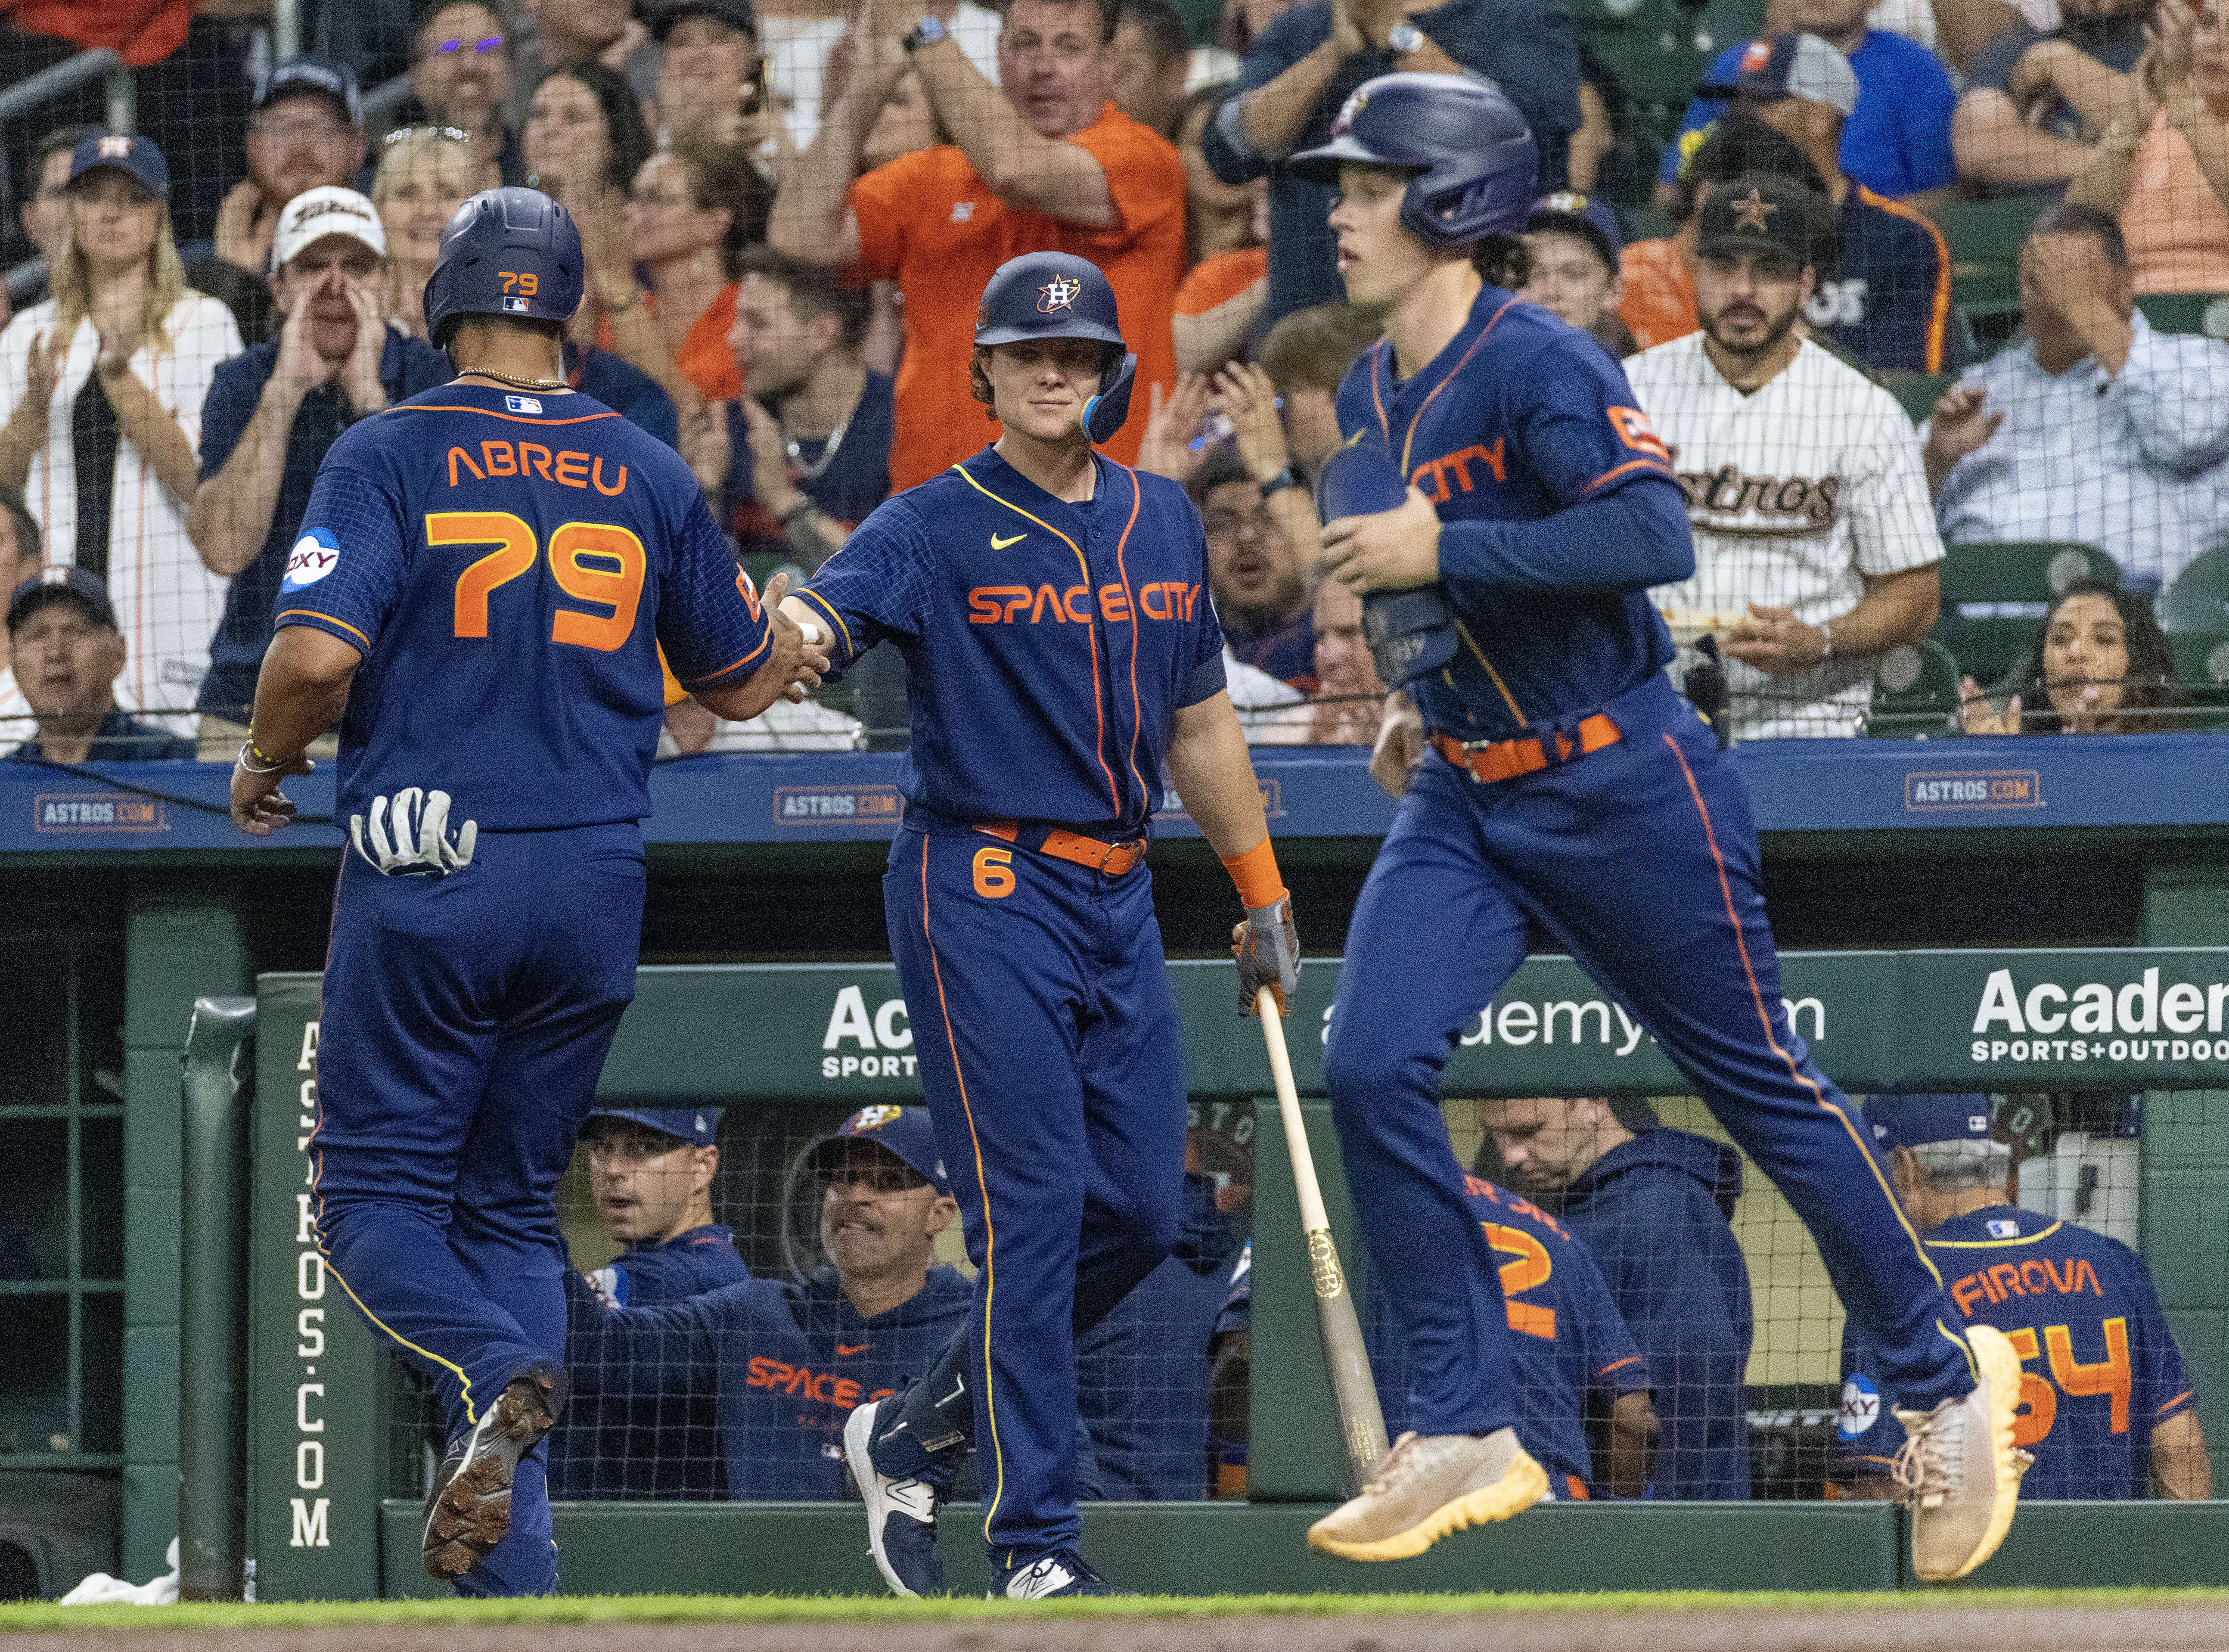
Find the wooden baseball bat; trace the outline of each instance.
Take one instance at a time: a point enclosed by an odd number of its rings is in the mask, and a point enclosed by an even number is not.
[[[1328,1225],[1300,1108],[1280,1012],[1272,994],[1264,991],[1256,1000],[1292,1167],[1318,1315],[1320,1336],[1338,1411],[1347,1493],[1359,1495],[1388,1449],[1386,1431],[1353,1300],[1346,1284]]]

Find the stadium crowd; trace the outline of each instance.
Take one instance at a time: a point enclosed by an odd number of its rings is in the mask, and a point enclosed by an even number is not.
[[[1638,45],[1619,8],[1579,0],[1012,0],[997,10],[965,0],[307,0],[302,56],[273,61],[268,0],[15,7],[0,35],[9,80],[92,45],[121,46],[141,78],[140,132],[16,122],[4,181],[8,324],[0,333],[0,589],[42,578],[122,652],[102,712],[79,673],[0,672],[0,746],[53,757],[112,710],[136,731],[101,736],[100,754],[222,755],[240,740],[280,582],[320,459],[349,423],[445,378],[419,305],[443,225],[466,197],[500,182],[546,190],[581,225],[589,280],[565,353],[568,380],[681,452],[753,574],[815,569],[879,501],[972,453],[992,434],[967,392],[973,292],[1017,248],[1065,248],[1095,261],[1113,282],[1147,393],[1110,453],[1184,483],[1201,511],[1235,698],[1257,743],[1367,743],[1384,696],[1356,599],[1319,583],[1312,476],[1339,438],[1330,394],[1378,325],[1340,295],[1325,186],[1288,174],[1281,157],[1323,140],[1352,88],[1393,68],[1471,73],[1504,87],[1534,130],[1540,196],[1524,231],[1481,249],[1487,274],[1624,357],[1637,402],[1676,457],[1699,545],[1696,577],[1654,595],[1727,737],[2190,728],[2224,697],[2210,671],[2228,575],[2229,233],[2229,19],[2181,0],[1786,0],[1679,9],[1687,31]],[[883,648],[814,702],[732,728],[684,701],[669,717],[666,751],[842,749],[903,740],[903,665]],[[1427,492],[1486,485],[1486,471],[1440,467],[1414,476]]]

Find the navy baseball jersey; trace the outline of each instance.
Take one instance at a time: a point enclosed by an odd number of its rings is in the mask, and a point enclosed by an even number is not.
[[[878,640],[891,640],[907,663],[913,742],[901,763],[899,787],[913,807],[962,826],[982,820],[1051,821],[1121,836],[1140,834],[1159,799],[1159,775],[1172,713],[1223,690],[1222,637],[1208,596],[1205,546],[1198,513],[1176,484],[1097,457],[1095,497],[1080,505],[1055,499],[988,448],[877,508],[800,593],[833,623],[832,666],[838,672]]]
[[[1497,1261],[1509,1331],[1519,1438],[1546,1470],[1556,1498],[1584,1500],[1603,1491],[1595,1474],[1585,1422],[1590,1412],[1604,1416],[1618,1395],[1650,1390],[1648,1366],[1589,1250],[1568,1229],[1529,1201],[1481,1178],[1465,1176],[1466,1190]],[[1379,1352],[1400,1346],[1390,1321],[1388,1291],[1371,1291],[1371,1343],[1390,1436],[1409,1426],[1404,1381],[1395,1380],[1399,1359]]]
[[[647,1498],[710,1500],[723,1494],[716,1406],[707,1396],[582,1396],[569,1405],[549,1441],[549,1485],[551,1496],[562,1499]],[[749,1273],[734,1244],[731,1229],[715,1224],[688,1230],[668,1239],[631,1244],[607,1265],[587,1276],[600,1295],[612,1307],[651,1306],[748,1280]]]
[[[1824,331],[1867,369],[1937,372],[1943,369],[1951,296],[1951,273],[1947,245],[1938,229],[1919,211],[1854,184],[1838,213],[1839,247],[1832,269],[1820,272],[1815,292],[1804,309],[1811,327]]]
[[[2004,1332],[2022,1360],[2021,1408],[2014,1439],[2036,1459],[2021,1483],[2022,1496],[2044,1499],[2123,1499],[2151,1496],[2151,1435],[2159,1424],[2192,1408],[2196,1398],[2143,1263],[2128,1246],[2104,1236],[2017,1207],[1998,1205],[1955,1218],[1928,1234],[1925,1245],[1967,1321],[1991,1324]],[[1884,1476],[1907,1436],[1892,1413],[1900,1401],[1880,1380],[1870,1351],[1858,1338],[1845,1336],[1844,1384],[1834,1467],[1838,1477]]]
[[[766,660],[772,640],[755,595],[735,563],[684,461],[615,413],[582,395],[532,395],[450,383],[357,423],[338,439],[320,471],[280,588],[275,624],[314,626],[363,652],[341,727],[336,818],[366,813],[373,797],[416,787],[446,790],[454,821],[476,820],[483,832],[541,830],[638,820],[650,813],[647,779],[665,711],[658,646],[685,687],[732,686]]]
[[[825,1442],[833,1456],[840,1456],[842,1425],[857,1404],[885,1397],[912,1378],[926,1373],[967,1316],[973,1296],[973,1283],[952,1266],[939,1264],[930,1268],[922,1289],[899,1305],[870,1317],[862,1315],[842,1290],[837,1270],[829,1266],[816,1271],[803,1285],[788,1288],[793,1314],[826,1370],[835,1374],[838,1386],[832,1392],[832,1428]]]
[[[1504,524],[1538,522],[1571,506],[1620,493],[1634,508],[1678,519],[1678,541],[1687,545],[1684,505],[1668,456],[1617,364],[1586,335],[1490,285],[1481,290],[1462,329],[1430,363],[1397,384],[1391,344],[1380,340],[1351,368],[1336,397],[1340,431],[1381,444],[1401,473],[1431,499],[1440,517],[1440,581],[1464,631],[1453,665],[1410,685],[1428,724],[1467,742],[1511,737],[1521,728],[1592,710],[1661,671],[1673,656],[1669,638],[1644,588],[1666,559],[1638,543],[1580,529],[1546,538],[1512,539]]]

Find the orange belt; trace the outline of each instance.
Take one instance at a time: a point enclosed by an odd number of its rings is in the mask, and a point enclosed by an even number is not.
[[[1121,878],[1145,862],[1149,844],[1143,839],[1111,842],[1057,827],[1031,827],[1026,834],[1016,821],[977,822],[974,831],[1083,866],[1110,877]]]
[[[1447,735],[1435,730],[1431,737],[1433,746],[1446,761],[1467,771],[1476,783],[1497,783],[1551,767],[1540,736],[1528,736],[1474,747],[1467,746]],[[1578,726],[1577,755],[1588,755],[1616,743],[1622,736],[1617,725],[1606,715],[1597,712],[1584,718]],[[1557,762],[1569,762],[1575,754],[1571,736],[1557,731]]]

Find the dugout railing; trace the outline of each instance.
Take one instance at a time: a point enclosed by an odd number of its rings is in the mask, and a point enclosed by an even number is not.
[[[1306,1552],[1304,1527],[1339,1495],[1335,1426],[1315,1334],[1294,1196],[1257,1028],[1232,1013],[1227,964],[1173,965],[1193,1096],[1252,1102],[1255,1119],[1251,1484],[1246,1502],[1104,1504],[1086,1510],[1093,1553],[1133,1587],[1166,1592],[1656,1587],[1879,1589],[1908,1585],[1900,1512],[1885,1504],[1821,1502],[1562,1504],[1441,1546],[1424,1559],[1387,1569],[1344,1565]],[[2220,1167],[2229,1164],[2229,948],[1789,954],[1784,992],[1821,1065],[1853,1093],[1897,1088],[2026,1094],[2107,1090],[2146,1096],[2137,1236],[2214,1424],[2229,1315]],[[267,974],[257,983],[248,1151],[220,1150],[240,1054],[206,1016],[186,1076],[203,1101],[185,1165],[188,1271],[197,1279],[230,1209],[245,1209],[248,1232],[229,1251],[247,1286],[247,1443],[238,1503],[220,1486],[187,1488],[188,1543],[209,1579],[245,1547],[266,1600],[438,1593],[417,1565],[417,1502],[400,1496],[383,1424],[398,1379],[325,1271],[316,1250],[309,1185],[318,977]],[[887,964],[647,967],[603,1077],[605,1097],[801,1109],[825,1122],[870,1101],[917,1097],[896,974]],[[877,1592],[853,1503],[646,1503],[562,1504],[557,1522],[568,1592]],[[1667,1061],[1567,959],[1534,958],[1468,1031],[1448,1070],[1449,1094],[1671,1096],[1684,1087]],[[2004,1552],[1976,1578],[1989,1584],[2229,1584],[2229,1503],[2032,1504]],[[195,1327],[181,1411],[209,1417],[228,1332],[215,1291],[183,1304]],[[1338,977],[1335,961],[1312,961],[1289,1021],[1301,1089],[1320,1095],[1320,1032]],[[1367,1284],[1325,1104],[1304,1105],[1330,1211],[1359,1293]],[[2101,987],[2121,1019],[2097,1038],[2028,1037],[2026,1023],[2086,986]],[[946,1545],[956,1587],[980,1583],[972,1505],[947,1509]],[[186,1476],[222,1473],[209,1450],[196,1452]],[[215,1528],[238,1509],[240,1545]]]

